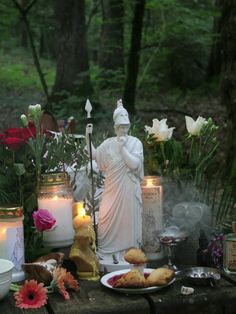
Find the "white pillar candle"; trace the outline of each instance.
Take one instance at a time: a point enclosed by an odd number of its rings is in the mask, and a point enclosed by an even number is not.
[[[22,267],[22,263],[24,263],[24,242],[23,219],[23,213],[21,208],[14,207],[4,208],[0,207],[0,258],[9,260],[14,263],[13,275],[12,276],[13,282],[17,282],[23,280],[25,276]]]
[[[152,248],[159,246],[157,244],[156,233],[163,228],[163,219],[162,196],[162,188],[161,181],[160,177],[156,176],[145,176],[142,185],[142,190],[143,212],[142,224],[143,226],[143,248],[147,247]]]
[[[72,197],[66,198],[55,196],[47,198],[38,198],[38,208],[47,209],[52,215],[56,220],[55,228],[51,230],[43,232],[43,242],[45,246],[52,247],[63,247],[71,245],[73,243],[74,233],[73,225],[72,220],[72,207],[73,199]]]
[[[7,230],[5,226],[3,227],[2,223],[0,221],[0,258],[1,258],[5,259],[6,257],[6,230]]]

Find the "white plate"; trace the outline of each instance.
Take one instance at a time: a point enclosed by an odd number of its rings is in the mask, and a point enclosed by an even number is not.
[[[122,269],[124,270],[120,270],[109,273],[105,275],[101,278],[101,282],[104,286],[113,290],[119,292],[127,294],[141,294],[154,292],[162,289],[165,287],[169,286],[171,284],[175,281],[175,278],[172,279],[167,285],[161,286],[156,286],[144,288],[115,288],[110,285],[108,281],[109,281],[109,279],[117,275],[122,275],[125,273],[129,272],[131,269]],[[149,268],[145,268],[144,271],[144,273],[151,273],[154,269]]]

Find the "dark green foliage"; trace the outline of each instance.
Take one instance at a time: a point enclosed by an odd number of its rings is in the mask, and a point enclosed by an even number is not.
[[[147,80],[152,79],[154,84],[168,88],[172,86],[177,86],[184,89],[197,87],[205,77],[208,62],[208,58],[212,35],[212,23],[214,15],[214,11],[210,1],[206,1],[197,4],[192,1],[185,2],[172,0],[168,1],[162,0],[160,1],[149,1],[147,5],[148,10],[145,23],[143,45],[146,48],[142,55],[143,66],[141,70],[139,82],[140,86],[146,86]]]
[[[213,94],[215,98],[219,96],[220,77],[216,77],[214,81],[206,82],[206,72],[210,54],[210,47],[215,38],[219,38],[219,34],[213,34],[213,19],[221,14],[213,6],[213,0],[147,0],[144,19],[141,48],[138,52],[140,56],[140,63],[137,81],[136,98],[136,110],[143,106],[148,111],[152,107],[159,116],[159,109],[169,107],[204,115],[204,107],[199,108],[196,104],[201,104],[201,98],[209,95],[208,104]],[[15,8],[12,1],[2,0],[0,4],[0,81],[1,85],[0,100],[1,115],[12,119],[2,119],[0,127],[13,126],[14,118],[18,113],[23,113],[29,103],[46,103],[33,62],[26,33],[18,12]],[[90,99],[93,106],[92,112],[94,127],[93,141],[99,143],[99,139],[105,134],[111,136],[113,133],[111,120],[116,100],[121,97],[127,72],[118,69],[101,67],[99,63],[99,53],[101,53],[101,29],[103,18],[101,1],[86,0],[86,30],[90,68],[88,74],[91,78],[92,85],[94,92]],[[202,187],[205,200],[210,200],[210,190],[215,189],[217,198],[222,197],[220,204],[212,205],[218,210],[217,219],[221,220],[229,214],[235,199],[235,160],[224,164],[224,157],[218,157],[224,165],[222,169],[218,169],[218,163],[210,165],[204,154],[197,161],[193,160],[187,165],[180,162],[187,148],[181,149],[177,141],[172,140],[165,147],[170,169],[175,169],[178,175],[177,165],[182,165],[182,176],[194,178],[195,174],[191,171],[198,161],[199,167],[198,172],[201,173],[208,169],[203,176],[198,176],[196,180]],[[28,16],[42,67],[49,89],[53,84],[55,79],[56,59],[58,55],[58,44],[61,34],[56,32],[58,25],[55,19],[54,9],[55,1],[42,0],[35,3]],[[6,201],[16,199],[21,199],[21,192],[25,195],[24,202],[31,213],[36,208],[36,199],[33,182],[34,170],[24,172],[22,165],[28,170],[27,160],[22,160],[18,155],[14,167],[8,167],[13,165],[12,157],[9,151],[8,164],[0,168],[0,201]],[[69,80],[68,84],[73,84],[73,93],[63,88],[54,95],[52,106],[54,117],[66,119],[73,115],[77,122],[77,133],[84,134],[86,122],[86,115],[84,107],[88,93],[85,88],[81,88],[79,80],[73,82]],[[124,68],[126,69],[129,54],[131,38],[131,28],[135,1],[124,0],[124,31],[123,50]],[[145,154],[145,169],[149,168],[151,173],[158,173],[161,161],[160,150],[151,152],[153,148],[144,146]],[[143,133],[144,122],[132,121],[132,134],[137,135],[145,142],[145,137]],[[62,143],[51,153],[56,157],[61,156],[59,164],[61,165],[70,157],[60,154],[69,148]],[[225,171],[226,167],[231,169],[232,176],[227,179],[222,192],[222,178],[225,174],[229,177],[229,171]],[[57,165],[58,159],[50,160],[50,167]],[[6,186],[9,176],[13,182],[11,188]],[[6,160],[4,153],[0,150],[0,165],[2,158]],[[18,188],[20,183],[23,187],[23,191]],[[215,179],[217,171],[219,172],[219,178]],[[75,67],[79,60],[75,58]],[[231,95],[228,89],[225,95]],[[223,97],[225,106],[227,97]],[[150,162],[155,157],[156,163]],[[230,46],[224,44],[224,49]],[[228,70],[232,68],[229,62]],[[198,101],[192,103],[192,98]],[[229,120],[234,116],[229,114]],[[212,151],[215,146],[212,142]],[[66,57],[70,60],[70,54]]]
[[[42,160],[42,172],[48,172],[52,171],[55,172],[65,171],[69,167],[74,167],[76,176],[76,171],[78,171],[80,167],[88,162],[87,156],[83,153],[85,143],[82,139],[82,143],[78,140],[77,140],[71,135],[63,132],[59,138],[48,137],[46,141],[45,147],[46,149],[44,157]]]

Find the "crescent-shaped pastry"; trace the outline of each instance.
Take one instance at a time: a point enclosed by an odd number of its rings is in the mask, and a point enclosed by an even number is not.
[[[132,270],[124,274],[114,283],[113,287],[117,288],[118,287],[144,287],[145,279],[143,274],[137,269],[132,269]]]
[[[156,269],[150,273],[150,275],[146,278],[145,283],[145,287],[157,286],[161,286],[166,285],[174,278],[175,274],[175,273],[173,270],[165,268],[158,268]]]
[[[134,248],[130,248],[125,254],[124,257],[125,261],[126,261],[131,264],[145,264],[147,262],[147,258],[144,253],[141,249]]]

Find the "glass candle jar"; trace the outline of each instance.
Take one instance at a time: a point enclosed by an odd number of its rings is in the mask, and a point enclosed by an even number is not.
[[[232,274],[236,274],[236,221],[233,221],[232,224],[232,233],[226,234],[224,237],[224,248],[223,263],[224,271],[227,273]]]
[[[52,247],[56,248],[69,246],[73,243],[74,233],[73,225],[72,220],[72,205],[73,201],[72,190],[69,184],[69,176],[65,173],[50,173],[46,174],[42,174],[40,180],[40,185],[38,195],[38,208],[47,209],[52,215],[56,220],[56,227],[51,230],[43,232],[43,241],[44,245],[48,247]]]
[[[24,262],[24,241],[23,218],[23,208],[18,206],[12,205],[11,206],[7,205],[0,205],[0,258],[4,259],[8,259],[14,263],[14,267],[12,277],[12,281],[16,282],[20,281],[24,279],[25,275],[22,269],[22,265]]]
[[[142,227],[142,246],[147,256],[150,255],[149,259],[158,259],[163,257],[163,254],[161,252],[161,247],[156,236],[163,228],[163,210],[162,201],[163,195],[161,177],[159,176],[145,176],[142,182],[142,200],[143,204]]]

